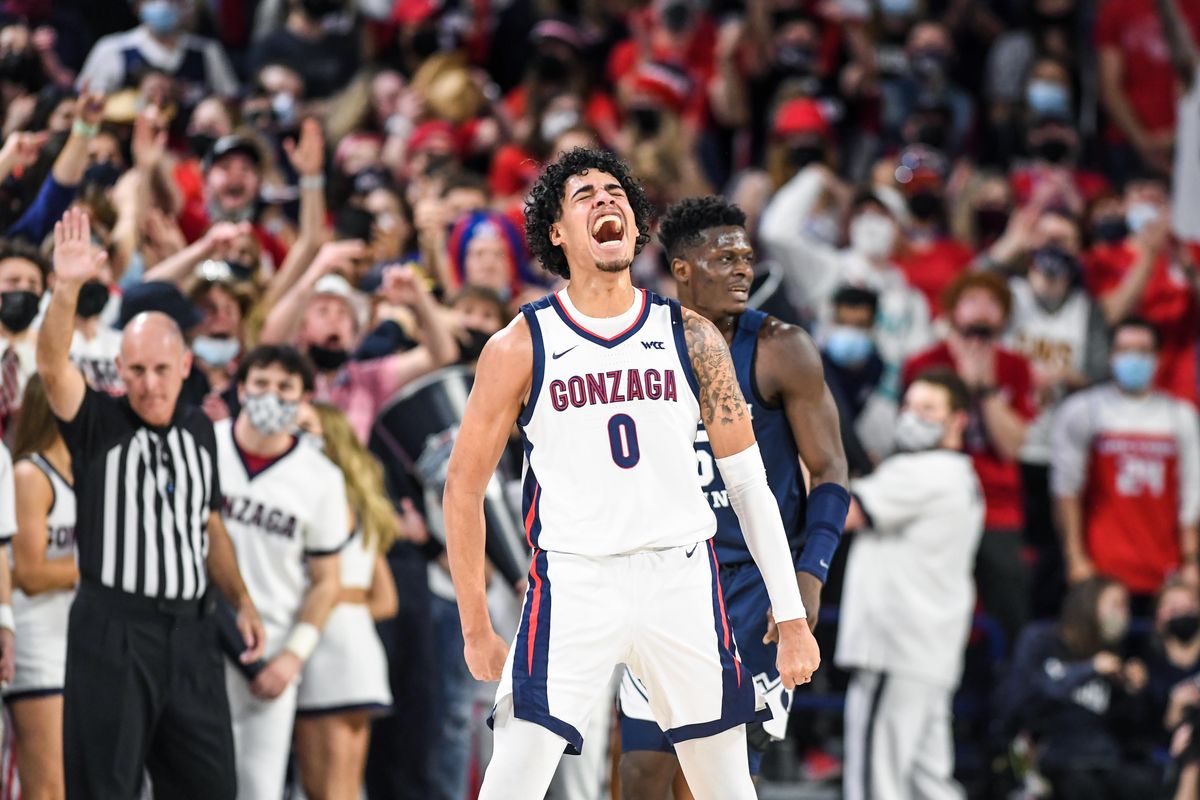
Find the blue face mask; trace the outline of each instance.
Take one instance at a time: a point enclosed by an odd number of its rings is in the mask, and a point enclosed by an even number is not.
[[[139,18],[152,32],[161,35],[167,35],[173,33],[179,28],[181,13],[179,6],[169,0],[149,0],[142,4],[139,10]]]
[[[856,367],[865,362],[874,352],[874,343],[868,332],[858,328],[847,326],[837,326],[830,332],[825,345],[825,352],[834,363],[843,367]]]
[[[1070,111],[1070,99],[1067,87],[1057,82],[1034,79],[1028,85],[1026,91],[1026,102],[1032,112],[1036,115],[1068,115]]]
[[[880,0],[880,10],[883,15],[889,17],[908,17],[913,15],[916,9],[916,4],[915,0]]]
[[[1130,393],[1139,393],[1145,390],[1150,384],[1156,371],[1157,361],[1153,355],[1139,352],[1121,352],[1112,357],[1110,364],[1114,379],[1120,388]]]
[[[1152,203],[1138,202],[1130,205],[1126,212],[1126,225],[1129,232],[1136,235],[1148,224],[1158,219],[1159,215],[1159,207]]]

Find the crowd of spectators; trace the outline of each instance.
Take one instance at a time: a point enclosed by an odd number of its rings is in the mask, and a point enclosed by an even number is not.
[[[356,0],[53,0],[3,0],[0,18],[0,429],[10,444],[35,359],[39,321],[54,287],[52,227],[71,207],[85,210],[105,267],[80,293],[72,354],[93,389],[119,394],[120,329],[142,311],[163,311],[179,325],[195,359],[181,398],[217,420],[238,417],[238,359],[257,345],[294,345],[315,370],[312,400],[341,409],[361,443],[382,454],[404,421],[376,422],[397,394],[439,368],[470,364],[521,303],[562,286],[527,253],[523,198],[543,166],[574,146],[611,148],[629,164],[659,211],[685,197],[722,192],[744,209],[759,261],[753,303],[807,329],[821,349],[853,476],[867,476],[892,450],[898,399],[914,377],[934,366],[956,371],[971,394],[963,446],[980,478],[987,511],[975,569],[981,610],[1001,642],[989,719],[1005,748],[1029,754],[1006,778],[1065,797],[1149,797],[1200,782],[1200,495],[1200,5],[1190,0]],[[462,664],[461,636],[440,538],[440,494],[420,485],[420,466],[385,459],[387,488],[404,524],[388,560],[400,594],[398,616],[379,627],[390,663],[394,713],[375,722],[366,782],[371,797],[463,799],[486,754],[471,738],[479,691]],[[669,267],[653,241],[633,264],[636,284],[671,294]],[[497,603],[515,602],[498,570]]]

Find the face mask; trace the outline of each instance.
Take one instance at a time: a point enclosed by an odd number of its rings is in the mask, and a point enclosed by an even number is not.
[[[913,55],[911,61],[912,71],[919,81],[929,83],[937,83],[944,80],[948,66],[949,58],[945,52],[937,49],[917,51]]]
[[[926,190],[915,192],[909,199],[908,205],[913,217],[922,222],[928,222],[934,220],[941,213],[943,206],[942,196],[937,192]]]
[[[109,297],[109,288],[99,280],[88,280],[80,289],[77,300],[76,315],[81,318],[89,319],[99,315],[108,303]]]
[[[925,419],[910,410],[900,412],[895,427],[895,445],[897,450],[904,452],[918,452],[933,449],[940,444],[945,435],[945,427],[942,423],[934,422]]]
[[[226,337],[197,336],[192,343],[192,350],[195,356],[210,366],[222,368],[228,365],[240,352],[240,343],[236,338]]]
[[[1124,240],[1128,234],[1128,227],[1124,216],[1115,216],[1102,217],[1095,220],[1092,233],[1094,239],[1098,242],[1113,244]]]
[[[874,343],[869,333],[859,328],[848,326],[837,326],[830,333],[825,345],[825,352],[834,363],[845,368],[852,368],[862,365],[874,353]]]
[[[1070,97],[1067,87],[1054,81],[1036,79],[1029,82],[1026,91],[1026,102],[1031,111],[1036,115],[1070,115]]]
[[[974,323],[963,326],[959,331],[960,335],[965,338],[978,340],[989,342],[996,338],[998,333],[997,329],[985,323]]]
[[[121,175],[121,171],[113,162],[106,161],[90,165],[83,174],[82,183],[86,185],[94,185],[106,189],[114,185]]]
[[[217,139],[217,137],[207,133],[193,133],[187,135],[187,141],[189,150],[197,159],[204,159],[211,150]]]
[[[687,3],[675,3],[663,9],[661,15],[662,26],[668,31],[675,34],[684,33],[689,27],[692,19],[691,8]]]
[[[296,106],[295,99],[291,93],[282,92],[273,96],[271,103],[276,119],[281,127],[286,127],[294,125],[296,121]]]
[[[776,62],[781,71],[794,75],[808,75],[815,72],[816,62],[816,50],[806,45],[798,45],[788,44],[778,48],[776,55]]]
[[[460,355],[459,364],[469,364],[478,361],[484,347],[492,335],[476,329],[466,328],[463,332],[464,336],[459,338]]]
[[[648,137],[654,136],[660,131],[662,123],[662,117],[661,112],[656,109],[646,108],[636,108],[631,110],[631,118],[635,127],[641,135]]]
[[[548,83],[557,83],[566,79],[570,70],[568,62],[554,54],[542,52],[535,55],[533,64],[535,73],[539,80]]]
[[[824,148],[818,145],[801,145],[789,149],[787,152],[787,158],[789,165],[798,170],[802,169],[810,164],[823,162],[824,158]]]
[[[252,426],[261,433],[269,436],[292,428],[299,406],[299,402],[284,402],[274,392],[265,392],[260,394],[246,396],[242,406]]]
[[[895,225],[889,217],[878,213],[871,212],[861,214],[852,221],[849,230],[850,245],[852,250],[869,259],[878,260],[888,258],[892,253],[896,236]]]
[[[1036,157],[1052,165],[1060,165],[1069,161],[1074,151],[1073,144],[1065,140],[1052,138],[1042,142],[1033,150]]]
[[[310,345],[307,351],[310,358],[319,371],[326,372],[338,370],[349,358],[349,353],[346,349],[327,348],[316,345]]]
[[[1166,622],[1165,629],[1166,635],[1182,643],[1190,643],[1200,631],[1200,615],[1193,614],[1172,617]]]
[[[149,0],[141,5],[139,12],[139,18],[152,32],[161,35],[167,35],[176,31],[179,26],[181,14],[179,7],[168,0]]]
[[[913,15],[916,7],[915,0],[880,0],[879,6],[881,14],[886,17],[908,17]]]
[[[1148,224],[1157,220],[1159,216],[1159,207],[1155,204],[1144,202],[1139,202],[1130,205],[1126,212],[1126,224],[1130,233],[1136,235]]]
[[[993,242],[1003,235],[1008,223],[1009,213],[1007,209],[999,208],[978,208],[975,213],[975,229],[978,236],[983,242]]]
[[[38,314],[40,302],[40,296],[36,293],[29,291],[10,291],[0,293],[0,322],[9,332],[18,333],[25,331],[31,324]]]
[[[1157,368],[1157,361],[1154,356],[1139,352],[1122,352],[1113,356],[1110,363],[1113,377],[1120,388],[1131,393],[1139,393],[1143,391],[1150,385]]]
[[[1124,638],[1128,628],[1128,615],[1122,612],[1101,615],[1098,621],[1099,632],[1102,642],[1108,645],[1113,645],[1121,642]]]
[[[576,125],[580,120],[579,113],[571,109],[547,113],[542,119],[539,130],[542,141],[552,143],[562,134]]]
[[[923,144],[938,150],[944,150],[947,142],[947,130],[946,126],[937,124],[924,124],[919,127],[915,139],[916,143]]]

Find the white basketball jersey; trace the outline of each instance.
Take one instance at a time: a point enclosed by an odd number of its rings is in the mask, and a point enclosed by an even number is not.
[[[1009,281],[1013,299],[1009,343],[1028,358],[1032,364],[1050,368],[1068,368],[1081,375],[1084,371],[1087,346],[1090,302],[1084,290],[1073,289],[1064,304],[1056,311],[1048,311],[1039,305],[1027,280],[1019,277]],[[1021,452],[1022,460],[1031,463],[1048,464],[1051,457],[1051,424],[1054,406],[1043,409],[1030,428]]]
[[[1197,211],[1200,206],[1200,70],[1198,70],[1189,91],[1177,101],[1177,135],[1175,153],[1172,222],[1173,231],[1177,237],[1185,241],[1200,242],[1200,215]]]
[[[534,363],[530,399],[519,419],[525,449],[523,517],[528,544],[538,549],[596,556],[678,546],[708,539],[715,533],[716,520],[698,485],[694,444],[699,420],[698,389],[687,353],[679,303],[636,289],[633,306],[620,317],[604,320],[583,317],[573,306],[565,290],[522,307],[533,341]]]
[[[234,439],[232,419],[214,423],[219,461],[220,486],[224,500],[222,517],[235,548],[242,577],[268,631],[268,656],[283,647],[283,637],[293,624],[308,586],[305,557],[336,554],[347,541],[349,530],[344,482],[341,471],[316,448],[295,442],[291,448],[252,476]]]
[[[47,542],[45,558],[51,560],[75,556],[76,503],[73,488],[43,456],[35,453],[27,459],[44,473],[51,484],[53,497],[47,520]],[[14,587],[12,591],[12,605],[19,629],[27,625],[65,626],[66,620],[65,614],[71,604],[74,594],[71,590],[44,592],[31,597]]]
[[[375,562],[377,555],[374,551],[366,548],[361,528],[357,528],[340,552],[341,580],[343,588],[369,589],[372,583]]]

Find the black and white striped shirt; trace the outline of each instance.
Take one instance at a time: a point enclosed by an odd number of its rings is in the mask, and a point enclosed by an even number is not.
[[[213,425],[199,408],[180,404],[169,426],[159,428],[142,422],[125,398],[114,398],[89,388],[74,420],[58,423],[71,454],[77,504],[77,536],[80,576],[128,593],[166,599],[198,599],[207,589],[206,557],[208,548],[207,526],[210,512],[222,506]]]

